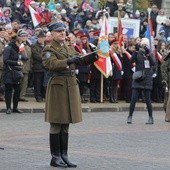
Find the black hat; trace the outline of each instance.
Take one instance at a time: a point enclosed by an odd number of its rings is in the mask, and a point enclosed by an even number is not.
[[[46,35],[44,31],[40,31],[38,35],[37,36],[38,38],[42,37],[46,37]]]
[[[61,22],[58,22],[54,23],[48,26],[49,31],[60,31],[65,30],[65,25]]]
[[[20,24],[20,21],[17,19],[15,19],[11,22],[13,23],[14,22],[18,22],[16,23]]]

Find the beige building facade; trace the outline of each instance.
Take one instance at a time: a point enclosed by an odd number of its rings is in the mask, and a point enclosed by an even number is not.
[[[165,9],[165,12],[168,17],[170,17],[170,0],[162,0],[162,8]]]

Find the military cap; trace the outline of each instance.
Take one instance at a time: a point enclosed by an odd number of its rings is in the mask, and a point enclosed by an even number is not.
[[[89,29],[88,33],[93,32],[94,32],[96,31],[92,28],[90,29]]]
[[[84,33],[82,31],[78,31],[75,35],[75,37],[82,37],[80,36]]]
[[[19,29],[17,33],[17,36],[21,37],[28,36],[28,33],[23,29]]]
[[[100,35],[100,31],[96,31],[92,34],[95,36],[99,36]]]
[[[85,34],[81,34],[80,37],[81,39],[86,38],[87,38],[87,35]]]
[[[61,31],[65,30],[65,25],[61,22],[55,22],[57,23],[53,23],[48,26],[49,31]]]

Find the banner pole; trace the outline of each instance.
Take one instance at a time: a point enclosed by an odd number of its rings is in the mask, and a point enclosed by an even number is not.
[[[100,92],[101,90],[100,97],[100,102],[103,103],[103,74],[101,74],[101,88]]]

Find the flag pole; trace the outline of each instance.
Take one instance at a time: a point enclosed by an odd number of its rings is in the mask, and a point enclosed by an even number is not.
[[[101,89],[100,98],[100,102],[103,103],[103,74],[101,74]]]
[[[98,51],[98,53],[99,59],[94,63],[96,67],[100,70],[101,74],[100,87],[100,101],[102,104],[103,100],[103,95],[104,79],[104,75],[107,79],[108,78],[112,68],[112,66],[109,54],[109,50],[108,35],[108,28],[107,15],[106,17],[107,12],[104,8],[103,10],[103,23],[101,29],[98,44],[98,48],[102,51]]]
[[[100,88],[101,86],[100,91],[100,102],[103,103],[103,74],[101,74],[101,84]],[[104,10],[103,17],[107,17],[105,15],[106,10],[105,12]]]

